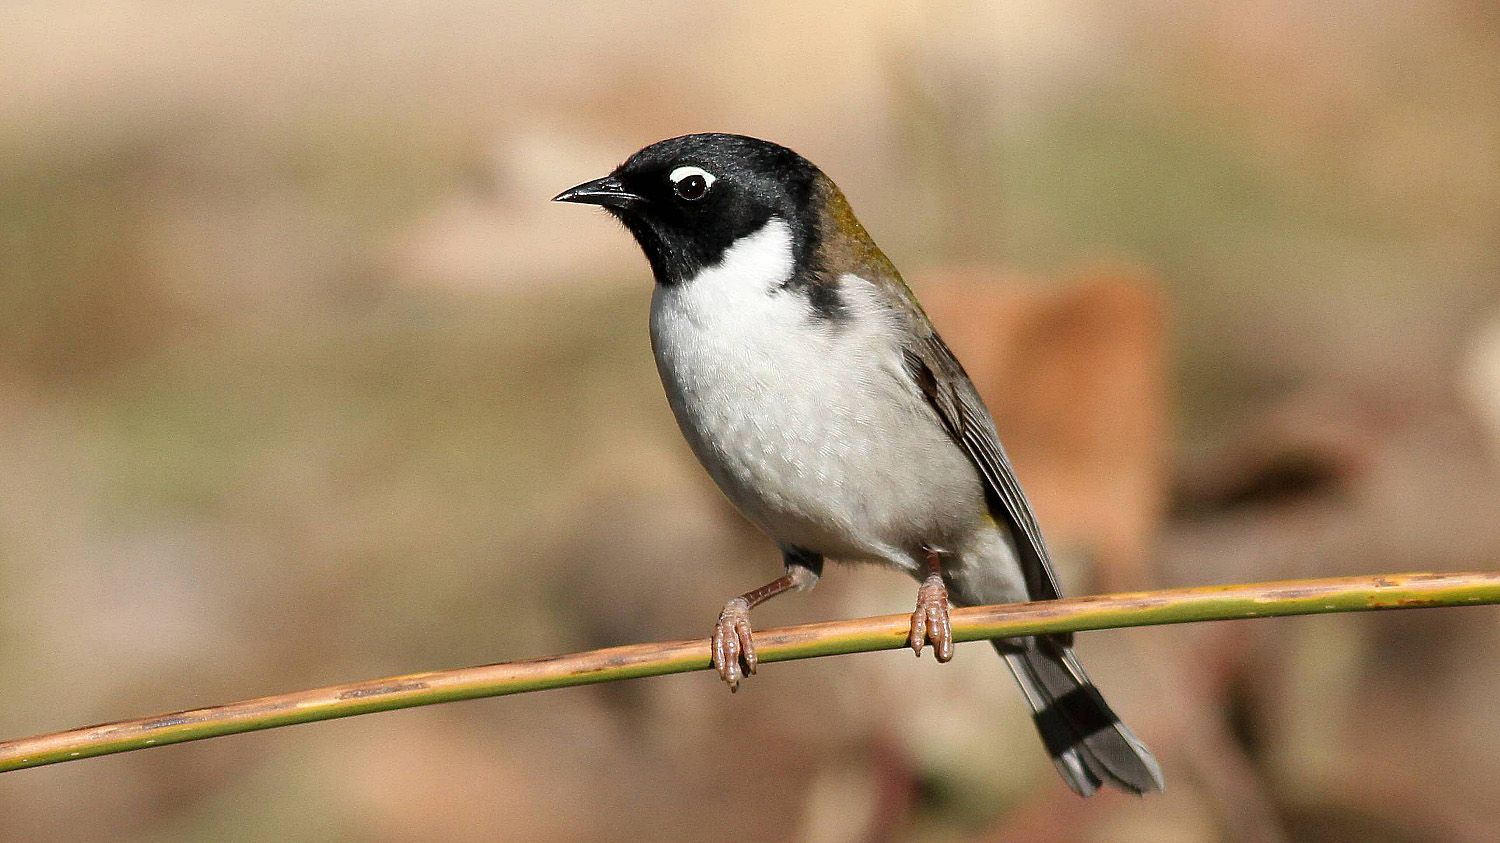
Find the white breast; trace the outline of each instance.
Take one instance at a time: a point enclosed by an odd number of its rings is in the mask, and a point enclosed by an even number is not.
[[[793,273],[792,231],[776,218],[732,246],[719,263],[685,283],[657,287],[652,304],[651,331],[657,363],[671,406],[690,445],[722,489],[750,518],[779,541],[837,557],[885,559],[907,568],[912,541],[943,541],[943,535],[979,520],[974,508],[983,506],[976,473],[936,423],[902,371],[900,334],[871,285],[854,276],[845,276],[841,288],[850,317],[837,322],[816,318],[803,294],[784,288]]]

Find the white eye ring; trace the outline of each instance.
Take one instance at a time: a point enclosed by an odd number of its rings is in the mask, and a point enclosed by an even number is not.
[[[693,175],[702,176],[710,187],[717,179],[714,175],[696,166],[682,166],[672,170],[668,177],[671,182],[675,184],[683,179]]]
[[[714,175],[696,166],[681,166],[672,170],[668,177],[676,191],[682,181],[696,176],[701,178],[704,183],[703,190],[705,194],[717,179]],[[702,197],[702,193],[695,197],[684,197],[694,199]]]

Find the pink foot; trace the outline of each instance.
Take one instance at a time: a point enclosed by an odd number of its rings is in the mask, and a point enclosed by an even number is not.
[[[911,617],[909,644],[919,658],[925,645],[929,642],[933,645],[935,658],[941,663],[949,662],[953,655],[953,645],[947,589],[940,574],[930,574],[919,589],[916,608]]]
[[[712,637],[712,661],[721,678],[732,692],[737,691],[741,678],[755,674],[757,662],[749,616],[749,603],[744,597],[738,597],[728,601],[717,622]]]

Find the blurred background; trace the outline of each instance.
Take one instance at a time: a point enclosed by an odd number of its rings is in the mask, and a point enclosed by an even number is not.
[[[779,573],[777,553],[722,500],[680,439],[660,391],[645,336],[650,274],[627,234],[599,213],[546,200],[662,137],[706,129],[754,134],[794,147],[833,175],[986,393],[1074,592],[1411,570],[1494,569],[1500,550],[1500,16],[1493,2],[1041,3],[909,5],[428,3],[412,1],[8,2],[0,10],[0,737],[8,737],[362,678],[707,633],[724,600]],[[732,698],[708,672],[364,717],[13,773],[0,781],[0,838],[8,840],[591,840],[1445,841],[1494,839],[1500,771],[1500,615],[1478,608],[1090,633],[1079,641],[1097,681],[1164,763],[1165,795],[1076,800],[1049,767],[1011,678],[987,648],[964,647],[950,666],[893,652],[770,666]],[[817,590],[757,610],[758,626],[909,610],[915,584],[877,568],[831,568]]]

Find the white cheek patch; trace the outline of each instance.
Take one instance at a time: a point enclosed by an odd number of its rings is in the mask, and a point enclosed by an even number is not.
[[[669,173],[669,179],[674,185],[686,178],[696,175],[703,178],[707,187],[711,187],[716,180],[714,175],[701,168],[694,166],[680,166]]]
[[[737,240],[725,251],[717,264],[704,269],[684,286],[696,297],[703,296],[704,303],[712,301],[732,312],[738,312],[739,305],[722,304],[731,301],[739,302],[743,305],[760,304],[768,292],[780,288],[791,276],[794,268],[792,231],[780,217],[772,217],[762,228]]]

